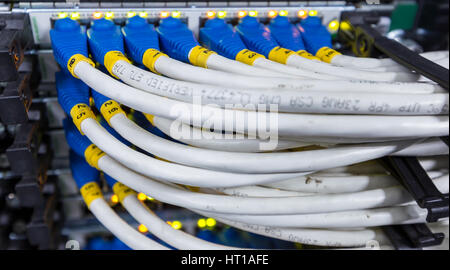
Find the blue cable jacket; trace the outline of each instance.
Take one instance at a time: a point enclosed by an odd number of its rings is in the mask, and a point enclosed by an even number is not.
[[[63,125],[65,133],[66,140],[71,149],[79,155],[84,157],[85,150],[92,144],[90,140],[85,136],[80,133],[70,118],[67,118],[63,120]]]
[[[99,179],[99,171],[95,168],[91,167],[85,160],[82,156],[78,155],[76,152],[71,150],[69,155],[70,165],[72,176],[76,183],[79,188],[83,187],[86,184],[92,182],[97,182]]]
[[[157,29],[158,35],[159,33],[160,46],[164,52],[172,58],[188,63],[189,63],[189,54],[192,48],[199,46],[199,44],[191,30],[189,30],[187,26],[178,19],[170,17],[160,20],[160,24]]]
[[[280,46],[284,48],[289,49],[296,52],[300,50],[305,50],[305,46],[302,38],[300,30],[296,27],[290,22],[288,17],[284,16],[278,16],[271,20],[269,27],[272,35]]]
[[[254,17],[247,16],[242,18],[238,24],[235,29],[239,33],[247,48],[251,50],[261,54],[268,58],[270,51],[279,45],[271,35],[270,30],[258,21],[258,19]]]
[[[142,64],[142,59],[144,54],[146,50],[150,49],[154,49],[159,50],[159,44],[158,35],[153,25],[148,23],[145,19],[138,16],[134,16],[128,20],[126,26],[122,28],[122,32],[125,42],[127,55],[132,58],[134,62]]]
[[[216,18],[207,20],[204,27],[200,29],[200,33],[199,35],[201,43],[206,47],[218,53],[223,56],[228,58],[234,60],[239,52],[247,48],[235,30],[222,19]]]
[[[81,28],[77,21],[68,18],[56,20],[54,27],[50,32],[50,38],[52,46],[54,57],[57,63],[65,70],[66,70],[68,62],[71,56],[77,54],[81,54],[87,57],[88,55],[87,39],[86,34],[84,28]]]
[[[87,33],[88,39],[89,49],[94,59],[102,65],[104,65],[104,58],[106,54],[111,51],[119,51],[124,53],[124,48],[123,37],[119,26],[115,25],[112,21],[103,18],[101,19],[91,21],[91,26]]]
[[[84,83],[80,80],[76,78],[65,72],[57,72],[55,75],[58,100],[61,106],[66,114],[70,115],[70,110],[77,104],[83,103],[84,104],[89,104],[89,87]]]
[[[332,40],[331,35],[328,31],[325,26],[323,26],[319,17],[314,16],[310,16],[302,20],[297,26],[299,30],[300,30],[302,34],[302,38],[305,44],[306,50],[310,53],[314,55],[318,52],[317,51],[323,47],[327,47],[332,48]]]

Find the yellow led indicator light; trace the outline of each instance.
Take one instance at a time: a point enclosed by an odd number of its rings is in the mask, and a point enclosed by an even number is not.
[[[330,22],[328,26],[329,30],[333,31],[337,31],[339,28],[339,22],[335,20],[334,20]]]
[[[270,10],[268,13],[268,17],[271,18],[275,18],[277,15],[277,11],[275,10]]]
[[[58,14],[58,18],[61,19],[68,17],[68,13],[66,12],[61,12],[59,13]]]
[[[216,12],[214,11],[207,11],[206,16],[206,17],[210,19],[215,18],[216,14]]]
[[[298,16],[298,17],[302,18],[306,18],[308,15],[307,11],[305,10],[299,10],[297,14]]]
[[[216,224],[216,220],[213,218],[210,218],[206,219],[206,225],[209,227],[214,227]]]
[[[112,195],[110,199],[113,204],[117,204],[119,201],[119,199],[117,195]]]
[[[200,229],[201,228],[205,228],[206,226],[206,220],[203,218],[199,219],[198,218],[197,225]]]
[[[288,11],[286,10],[282,10],[279,12],[279,16],[288,16]]]
[[[148,17],[148,13],[144,11],[143,12],[139,12],[139,17],[143,18],[147,18]]]
[[[257,11],[253,10],[251,11],[249,11],[249,16],[252,17],[257,17],[258,13]]]
[[[222,18],[221,19],[226,17],[227,13],[226,11],[218,11],[217,16],[218,18]]]
[[[316,10],[310,10],[309,12],[309,16],[317,16],[318,15],[318,11]]]
[[[172,221],[174,222],[170,222],[172,223],[169,225],[173,226],[171,227],[177,230],[181,229],[182,227],[182,223],[179,221]]]
[[[138,231],[142,233],[147,233],[148,231],[147,227],[143,224],[140,224],[138,227]]]
[[[108,19],[113,19],[114,17],[114,12],[106,12],[105,14],[105,18]]]
[[[92,16],[93,16],[94,19],[99,19],[103,17],[103,13],[101,12],[94,12]]]
[[[351,29],[351,25],[346,21],[344,21],[340,23],[340,26],[341,30],[349,30]]]
[[[173,11],[171,14],[172,17],[175,18],[180,18],[181,16],[181,12],[179,11]]]
[[[130,18],[136,16],[137,13],[134,11],[130,11],[128,12],[127,13],[127,17]]]
[[[139,199],[137,200],[144,201],[147,199],[147,195],[146,195],[143,193],[138,193],[137,198]]]
[[[160,18],[166,18],[170,16],[170,12],[166,11],[161,11],[160,16]]]
[[[76,20],[80,18],[80,14],[77,12],[73,12],[74,13],[71,13],[70,17],[72,18],[70,19]]]
[[[181,12],[179,11],[174,11],[171,13],[171,17],[175,18],[179,18],[181,16]]]
[[[243,10],[237,12],[239,13],[237,14],[239,18],[242,18],[246,16],[247,15],[247,11]]]

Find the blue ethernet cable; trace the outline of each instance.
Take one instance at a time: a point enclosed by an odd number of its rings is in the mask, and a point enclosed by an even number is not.
[[[157,29],[159,36],[161,49],[170,56],[170,57],[186,63],[190,63],[193,65],[207,68],[207,60],[212,54],[216,54],[215,52],[203,47],[199,44],[191,30],[180,20],[172,17],[168,17],[160,20],[160,24]]]
[[[128,19],[126,25],[121,30],[124,38],[127,55],[135,62],[145,66],[154,73],[158,73],[155,69],[154,65],[157,59],[165,54],[160,51],[158,35],[153,25],[148,23],[145,19],[139,16],[135,16]]]
[[[91,203],[95,200],[103,198],[103,196],[98,182],[99,178],[99,171],[91,166],[84,160],[82,156],[78,155],[75,151],[70,151],[70,166],[73,177],[87,206],[89,207]]]
[[[254,17],[247,16],[242,18],[239,23],[235,28],[238,33],[239,33],[246,46],[251,50],[259,53],[263,55],[270,60],[283,64],[286,64],[287,58],[296,52],[285,48],[280,47],[268,28],[260,23],[258,19]]]
[[[306,51],[301,32],[298,28],[290,22],[288,16],[277,16],[270,21],[269,27],[271,34],[275,39],[280,46],[287,49],[294,51],[299,55],[306,58],[311,59],[320,60],[319,58],[315,57]]]
[[[94,60],[104,66],[113,77],[117,78],[113,70],[117,61],[125,61],[131,64],[131,62],[124,54],[125,52],[123,36],[119,26],[115,25],[112,21],[103,18],[91,21],[91,26],[87,33],[89,48],[90,51]]]
[[[340,55],[340,53],[332,49],[332,40],[331,35],[326,28],[322,23],[320,18],[316,16],[309,16],[301,21],[297,26],[300,32],[305,45],[307,51],[312,54],[319,58],[323,61],[329,63],[336,55]]]
[[[84,61],[95,67],[95,64],[88,57],[87,39],[85,30],[80,26],[78,22],[69,18],[56,20],[54,27],[50,32],[50,36],[54,57],[56,61],[63,69],[69,71],[77,79],[74,69],[80,61]]]
[[[214,18],[206,21],[205,26],[200,29],[200,42],[208,48],[230,59],[252,65],[257,58],[266,58],[262,55],[248,49],[236,31],[222,19]]]

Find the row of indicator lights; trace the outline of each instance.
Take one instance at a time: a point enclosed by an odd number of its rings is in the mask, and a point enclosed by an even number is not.
[[[207,11],[206,13],[206,17],[211,19],[216,17],[220,18],[224,18],[228,15],[226,11]],[[301,18],[305,18],[308,16],[317,16],[319,11],[315,10],[300,10],[297,12],[297,16]],[[247,16],[247,15],[251,17],[257,17],[258,15],[258,11],[254,10],[247,11],[245,10],[241,10],[237,12],[237,17],[241,18]],[[268,17],[273,18],[279,15],[280,16],[288,16],[289,12],[286,10],[279,10],[281,11],[274,10],[270,10],[266,13]]]
[[[92,13],[92,18],[97,19],[105,18],[108,19],[112,19],[116,16],[114,12],[103,12],[97,11]],[[62,12],[58,13],[58,18],[61,19],[69,17],[75,20],[80,19],[81,16],[79,12],[73,12],[69,14],[68,12]],[[171,11],[173,12],[165,11],[161,11],[159,15],[160,18],[166,18],[170,16],[174,18],[178,18],[182,16],[180,11]],[[140,12],[130,11],[125,15],[129,18],[133,17],[137,15],[143,18],[147,18],[149,13],[144,11]]]
[[[92,18],[99,19],[104,17],[107,19],[113,19],[115,15],[114,12],[103,12],[97,11],[92,13]],[[58,18],[62,19],[68,17],[75,20],[80,19],[81,16],[79,12],[71,12],[70,15],[67,11],[58,13]],[[206,17],[211,18],[215,18],[216,16],[219,18],[225,18],[227,15],[227,11],[206,11]],[[304,18],[308,16],[318,16],[318,10],[299,10],[296,15],[301,18]],[[170,16],[176,18],[181,17],[181,11],[161,11],[159,15],[160,18],[166,18]],[[254,10],[247,11],[245,10],[241,10],[237,12],[237,16],[240,18],[244,17],[248,15],[252,17],[258,17],[258,11]],[[288,10],[282,10],[278,11],[276,10],[271,10],[266,14],[271,18],[278,16],[288,16]],[[144,18],[148,17],[148,12],[143,11],[139,12],[133,11],[128,11],[127,14],[128,19],[137,15]]]

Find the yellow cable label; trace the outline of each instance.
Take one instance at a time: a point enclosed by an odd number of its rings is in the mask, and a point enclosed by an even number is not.
[[[328,47],[323,47],[317,51],[316,56],[317,57],[321,59],[323,61],[329,63],[331,63],[332,59],[337,55],[341,55],[342,54]]]
[[[278,46],[271,50],[268,56],[269,56],[270,61],[271,60],[279,63],[286,64],[287,60],[291,55],[295,54],[295,52],[291,50],[283,48]]]
[[[144,113],[144,115],[149,122],[154,126],[154,117],[153,115]]]
[[[109,101],[104,102],[100,109],[101,114],[102,114],[106,121],[110,124],[110,119],[115,115],[119,113],[123,113],[125,114],[121,107],[120,106],[116,101],[112,100],[107,100]]]
[[[80,132],[80,133],[84,135],[81,129],[81,124],[84,120],[88,118],[92,118],[95,119],[95,116],[90,108],[87,104],[81,103],[76,105],[71,109],[70,114],[73,120],[73,122],[77,128]]]
[[[113,66],[114,66],[116,62],[120,60],[125,61],[131,64],[131,61],[126,58],[120,51],[111,51],[107,53],[106,53],[104,57],[104,65],[110,74],[116,78],[119,78],[112,72]]]
[[[103,197],[101,190],[99,186],[96,182],[90,182],[84,185],[80,188],[80,192],[87,206],[89,207],[91,203],[95,200]]]
[[[123,184],[119,182],[118,182],[113,185],[113,191],[118,197],[120,203],[122,203],[125,198],[130,195],[132,195],[136,196],[137,194],[134,190]]]
[[[154,73],[159,74],[161,74],[157,72],[155,68],[155,63],[159,57],[163,56],[167,56],[167,55],[155,49],[147,49],[144,54],[142,60],[143,64],[153,72]]]
[[[242,50],[237,54],[235,60],[249,65],[253,65],[254,61],[259,58],[265,58],[265,56],[247,49],[243,49],[245,50]]]
[[[71,56],[67,64],[67,68],[72,75],[73,76],[76,78],[79,78],[75,75],[74,70],[75,68],[80,61],[84,61],[90,64],[91,66],[95,67],[95,65],[93,61],[87,57],[81,54],[76,54],[72,56]]]
[[[98,169],[99,171],[98,163],[99,159],[105,155],[106,155],[104,152],[95,145],[93,144],[92,144],[85,150],[84,155],[86,160],[89,165]]]
[[[297,54],[302,57],[312,60],[319,60],[319,61],[321,60],[317,57],[311,54],[305,50],[300,50],[296,52],[298,53]]]
[[[196,66],[207,68],[207,61],[209,57],[213,54],[217,53],[201,46],[197,46],[193,48],[192,48],[189,54],[189,59],[190,63]]]

